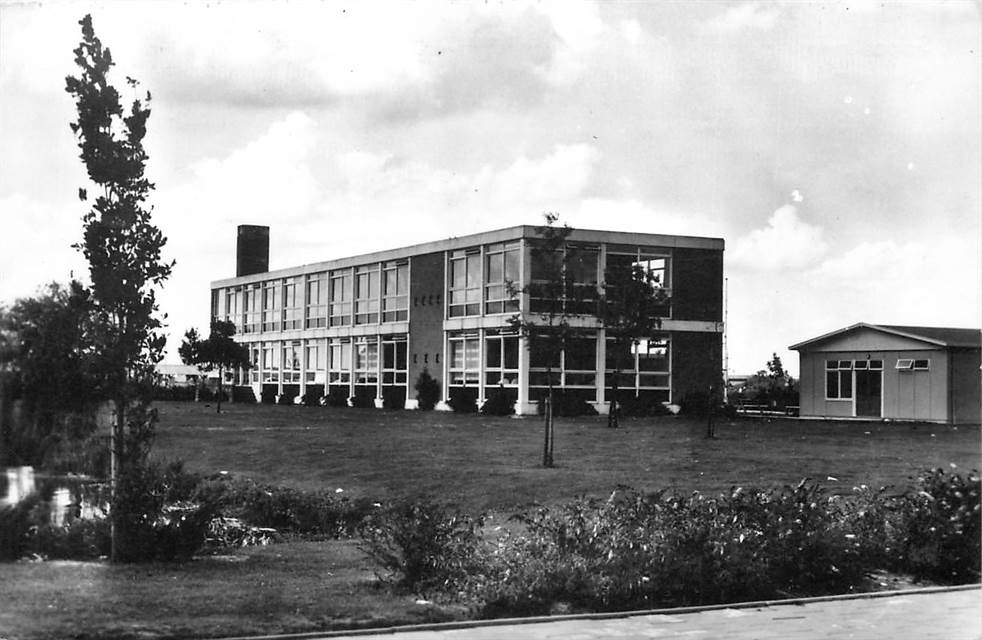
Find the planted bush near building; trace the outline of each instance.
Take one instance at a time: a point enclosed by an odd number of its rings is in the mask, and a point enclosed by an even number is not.
[[[465,598],[485,617],[550,614],[562,610],[597,611],[723,603],[739,601],[846,593],[864,589],[870,573],[884,568],[943,583],[975,582],[980,578],[979,527],[979,476],[947,475],[936,469],[921,476],[917,489],[903,496],[861,487],[851,497],[832,494],[818,484],[806,481],[774,490],[738,489],[719,496],[617,491],[607,500],[580,499],[518,515],[515,530],[492,540],[481,535],[480,520],[431,504],[409,504],[374,515],[361,530],[364,550],[377,561],[387,582],[432,597],[434,590],[449,598]]]

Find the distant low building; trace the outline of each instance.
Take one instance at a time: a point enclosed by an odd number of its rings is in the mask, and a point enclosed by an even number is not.
[[[982,418],[982,331],[976,329],[879,325],[860,323],[790,346],[800,357],[800,416],[808,417],[914,420],[947,423],[979,423]]]
[[[157,364],[157,372],[160,377],[162,386],[169,387],[194,386],[203,375],[198,368],[193,366],[180,364]]]

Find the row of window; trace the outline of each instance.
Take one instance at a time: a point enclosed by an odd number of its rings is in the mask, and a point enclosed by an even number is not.
[[[826,360],[826,399],[853,399],[853,371],[883,371],[883,360]],[[898,359],[894,368],[901,371],[926,371],[930,369],[930,359]]]
[[[504,333],[487,333],[484,338],[483,368],[481,364],[481,336],[477,333],[452,333],[448,340],[449,354],[448,369],[450,386],[478,386],[483,375],[485,384],[517,388],[518,380],[519,339],[517,335]],[[546,388],[550,385],[567,388],[595,388],[598,380],[597,336],[594,334],[571,338],[563,349],[551,349],[544,341],[532,339],[529,366],[529,388]],[[670,342],[665,338],[654,340],[643,339],[635,342],[607,339],[604,366],[606,383],[609,387],[616,380],[618,385],[628,389],[670,389]]]
[[[316,384],[335,383],[375,384],[380,381],[384,384],[406,384],[408,375],[407,358],[407,343],[405,335],[394,335],[336,339],[255,343],[249,346],[252,361],[251,378],[253,382],[274,383],[299,383],[303,375],[305,382]]]
[[[212,316],[219,317],[219,302],[224,304],[224,317],[236,324],[238,332],[246,334],[294,329],[362,325],[408,320],[409,274],[408,259],[323,272],[212,291]],[[453,317],[515,313],[519,308],[518,296],[521,280],[521,242],[513,241],[454,251],[448,254],[447,315]],[[564,251],[552,252],[532,248],[531,255],[530,309],[536,312],[548,311],[560,303],[567,313],[593,314],[597,312],[598,288],[602,273],[600,245],[570,245]],[[640,268],[648,272],[657,286],[667,290],[670,276],[670,258],[649,249],[609,245],[604,270]],[[558,291],[549,283],[563,282]],[[670,315],[667,305],[662,315]]]
[[[224,317],[236,324],[238,331],[243,334],[318,327],[402,321],[408,320],[409,261],[402,260],[331,271],[226,289],[224,293]],[[212,314],[217,317],[219,299],[217,290],[212,297]]]

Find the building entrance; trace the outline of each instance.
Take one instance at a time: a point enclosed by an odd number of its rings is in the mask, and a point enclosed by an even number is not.
[[[856,406],[856,415],[863,417],[881,417],[882,381],[882,371],[876,370],[856,370],[855,374]]]

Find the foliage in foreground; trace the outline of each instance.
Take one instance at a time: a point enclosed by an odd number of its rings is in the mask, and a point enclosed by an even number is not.
[[[770,491],[737,489],[716,497],[663,493],[643,494],[628,489],[614,492],[608,500],[580,499],[555,507],[543,507],[517,517],[519,530],[488,541],[480,533],[483,520],[428,503],[413,503],[379,513],[362,528],[362,548],[379,564],[387,583],[424,595],[466,600],[484,617],[545,614],[558,610],[596,611],[733,602],[760,599],[845,593],[863,589],[869,573],[882,568],[952,585],[980,580],[980,482],[977,475],[962,476],[933,469],[919,478],[915,490],[896,496],[862,487],[851,496],[836,496],[811,481]]]

